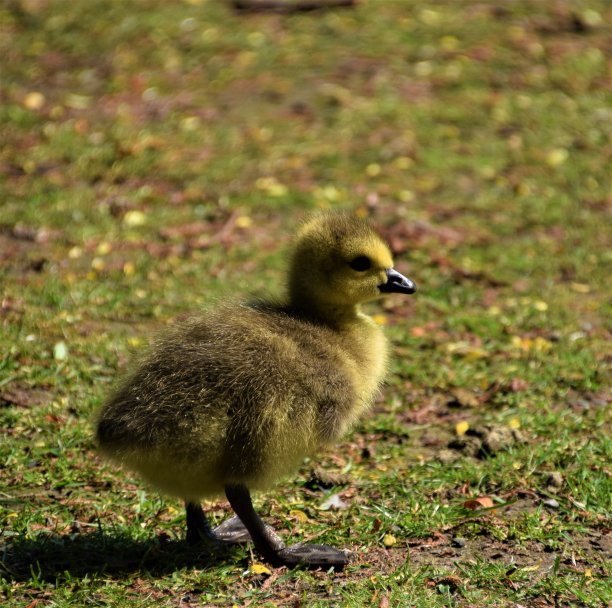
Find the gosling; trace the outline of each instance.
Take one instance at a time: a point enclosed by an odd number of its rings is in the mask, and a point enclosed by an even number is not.
[[[287,300],[281,303],[262,301],[225,305],[216,310],[183,319],[170,328],[136,366],[101,409],[97,421],[97,440],[102,454],[137,472],[159,490],[185,500],[188,542],[252,540],[258,553],[273,566],[345,567],[351,553],[323,545],[301,544],[286,546],[274,530],[260,519],[253,507],[249,491],[269,488],[275,481],[296,469],[305,458],[340,438],[371,405],[381,385],[386,370],[387,344],[381,328],[360,309],[362,304],[390,292],[413,294],[416,288],[413,282],[395,270],[389,248],[364,220],[348,214],[331,213],[317,216],[299,229],[290,263]],[[212,529],[200,505],[201,499],[224,494],[238,517]]]

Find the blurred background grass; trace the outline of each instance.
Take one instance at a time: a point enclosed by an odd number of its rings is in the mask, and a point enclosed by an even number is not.
[[[149,598],[170,605],[245,604],[249,601],[312,605],[463,605],[559,599],[597,606],[605,595],[599,553],[580,549],[584,537],[600,534],[601,518],[609,512],[609,442],[605,436],[609,354],[610,176],[609,3],[602,0],[539,2],[363,0],[353,8],[287,15],[238,13],[221,0],[115,2],[9,0],[0,7],[0,131],[0,280],[2,284],[0,378],[3,536],[21,551],[7,553],[2,591],[8,603],[148,605]],[[348,206],[375,223],[394,248],[398,268],[416,281],[420,292],[411,300],[393,299],[371,309],[395,341],[392,381],[375,413],[333,456],[321,456],[327,470],[351,470],[352,484],[344,493],[349,512],[318,512],[304,488],[310,464],[275,497],[263,498],[263,512],[298,511],[311,516],[307,526],[282,520],[295,535],[324,534],[339,545],[351,540],[363,560],[328,589],[325,576],[296,572],[264,581],[243,574],[247,554],[199,571],[182,558],[180,505],[146,492],[94,456],[88,420],[118,372],[157,328],[177,314],[225,298],[283,291],[283,270],[292,230],[312,210]],[[502,583],[494,565],[472,560],[458,570],[452,559],[407,567],[408,547],[463,517],[451,509],[464,498],[466,482],[472,495],[532,491],[540,497],[514,521],[506,524],[504,542],[547,540],[554,556],[583,555],[560,576],[545,559],[541,569],[525,570],[516,588]],[[527,442],[484,462],[460,452],[458,464],[443,464],[438,455],[460,422],[485,422],[524,430]],[[552,524],[541,505],[545,476],[558,468],[566,481],[555,497],[562,507]],[[110,549],[86,533],[100,521],[114,530]],[[493,525],[463,532],[490,539],[478,554],[499,549]],[[153,531],[159,525],[177,544],[164,554]],[[54,568],[68,538],[81,544]],[[112,561],[125,549],[127,565]],[[528,555],[543,560],[544,545]],[[422,510],[432,499],[439,508]],[[386,533],[398,544],[383,544]],[[211,509],[221,517],[222,502]]]

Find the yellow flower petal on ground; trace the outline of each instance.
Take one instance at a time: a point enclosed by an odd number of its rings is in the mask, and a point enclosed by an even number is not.
[[[23,101],[23,105],[30,110],[38,110],[42,108],[45,102],[45,97],[42,93],[38,92],[29,92],[25,97]]]
[[[397,158],[393,161],[393,165],[398,169],[403,170],[407,169],[414,165],[413,159],[409,157],[402,156]]]
[[[96,253],[99,255],[106,255],[110,252],[112,248],[111,244],[105,241],[99,243],[96,249]]]
[[[95,257],[91,262],[91,267],[95,270],[99,271],[104,269],[105,267],[105,263],[103,259],[99,257]]]
[[[256,180],[255,184],[256,188],[263,191],[269,195],[274,197],[278,197],[283,196],[287,194],[288,190],[287,186],[279,182],[276,178],[272,177],[261,177]]]
[[[84,110],[90,107],[92,103],[93,99],[91,96],[75,94],[69,94],[65,100],[65,105],[73,109],[80,110]]]
[[[533,347],[535,351],[542,352],[546,352],[552,348],[552,343],[544,338],[539,336],[534,339],[533,343]]]
[[[416,197],[415,193],[409,190],[402,190],[399,194],[399,198],[402,202],[407,203],[413,202],[416,198]]]
[[[130,210],[125,214],[123,218],[123,222],[126,226],[133,227],[141,226],[145,224],[147,220],[146,215],[142,211],[136,210]]]
[[[236,218],[236,226],[239,228],[246,228],[250,227],[253,223],[253,222],[252,218],[246,215],[242,215]]]
[[[549,166],[553,167],[557,167],[561,165],[567,161],[569,154],[567,150],[563,148],[559,148],[550,151],[546,157],[546,161]]]
[[[521,427],[521,423],[519,419],[519,418],[514,417],[516,418],[509,419],[511,420],[508,422],[508,426],[513,429],[518,429]]]
[[[455,426],[455,431],[458,436],[464,436],[468,429],[469,431],[470,426],[468,422],[466,421],[459,421]]]
[[[292,509],[294,510],[290,510],[289,515],[297,520],[302,523],[306,523],[308,520],[308,516],[303,511],[296,509]]]
[[[366,168],[366,174],[371,177],[379,176],[382,170],[381,166],[377,163],[371,163],[373,164],[369,164]]]
[[[68,355],[68,350],[65,342],[61,341],[54,345],[53,354],[55,360],[59,361],[63,361],[67,359]]]
[[[439,42],[442,49],[446,51],[451,51],[457,49],[459,45],[459,40],[455,36],[447,35],[440,38]]]
[[[265,575],[270,575],[271,573],[270,569],[268,568],[264,565],[260,563],[254,563],[249,567],[249,571],[251,574],[258,575],[264,574]]]
[[[189,116],[184,118],[180,122],[180,126],[181,130],[188,132],[197,130],[201,125],[201,119],[197,116]]]

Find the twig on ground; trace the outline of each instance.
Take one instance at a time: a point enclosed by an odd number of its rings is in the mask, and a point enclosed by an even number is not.
[[[298,0],[295,2],[285,2],[281,0],[231,0],[231,5],[236,11],[243,12],[270,12],[286,14],[300,12],[308,12],[322,9],[335,8],[348,8],[356,6],[358,0]]]

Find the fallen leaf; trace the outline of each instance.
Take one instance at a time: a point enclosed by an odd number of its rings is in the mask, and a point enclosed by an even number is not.
[[[53,354],[55,360],[59,361],[63,361],[67,359],[68,355],[68,350],[65,342],[61,341],[54,345]]]
[[[276,178],[272,177],[262,177],[257,179],[255,184],[256,188],[264,192],[270,196],[275,197],[281,197],[287,194],[288,190],[287,186],[279,182]]]
[[[298,521],[302,523],[304,523],[308,522],[308,516],[303,511],[296,509],[292,509],[294,510],[290,510],[289,515],[294,518]]]
[[[451,407],[477,407],[480,403],[479,397],[475,394],[467,389],[460,388],[456,388],[451,391],[453,399],[446,404]]]
[[[379,605],[379,608],[389,608],[390,605],[390,601],[389,596],[387,591],[387,594],[381,598]]]
[[[551,349],[553,345],[550,341],[538,336],[533,339],[527,337],[513,336],[511,342],[512,347],[525,351],[530,351],[545,352]]]
[[[130,210],[125,214],[123,218],[123,222],[126,226],[133,227],[141,226],[145,224],[147,220],[146,215],[142,211],[136,210]]]
[[[485,509],[494,507],[494,504],[491,498],[486,496],[484,497],[480,497],[473,499],[468,500],[463,503],[464,508],[468,509],[473,510]]]
[[[239,228],[247,228],[251,227],[253,223],[253,219],[249,216],[245,215],[241,215],[236,218],[236,226]]]
[[[411,328],[410,332],[413,337],[422,337],[426,335],[427,331],[424,327],[416,326],[412,328]]]
[[[69,94],[66,98],[64,102],[66,106],[73,109],[82,110],[89,108],[92,102],[93,98],[90,96],[75,94]]]
[[[469,423],[466,421],[462,421],[457,423],[455,427],[455,431],[458,436],[463,436],[467,432],[470,427]]]
[[[550,151],[547,155],[546,160],[547,164],[552,167],[556,167],[566,162],[569,156],[569,154],[567,150],[563,148],[559,148]]]
[[[534,308],[540,312],[544,312],[548,310],[548,305],[546,302],[542,301],[536,301],[534,304]]]
[[[165,239],[183,239],[191,237],[196,237],[211,231],[211,225],[209,222],[199,221],[167,227],[160,229],[159,232],[160,236]]]
[[[509,382],[508,388],[510,392],[518,392],[523,391],[529,388],[529,383],[521,378],[514,378]]]
[[[126,276],[131,276],[135,274],[136,269],[134,263],[128,261],[124,263],[123,267],[123,271]]]
[[[270,575],[271,571],[264,565],[260,563],[252,563],[249,568],[249,572],[254,575]]]
[[[448,575],[435,580],[436,581],[431,581],[432,586],[443,586],[448,587],[452,591],[454,591],[464,584],[462,580],[458,577],[452,575]]]
[[[42,93],[34,91],[27,94],[23,100],[23,104],[27,109],[32,110],[38,110],[42,108],[45,102],[45,97]]]
[[[34,389],[26,385],[12,384],[0,393],[0,407],[12,406],[25,407],[29,407],[41,405],[45,405],[51,401],[51,393],[42,389]]]
[[[333,494],[326,499],[319,507],[319,509],[324,511],[329,510],[343,510],[348,508],[348,506],[341,498],[339,494]]]
[[[107,255],[112,249],[112,244],[106,241],[102,241],[97,245],[96,250],[96,254],[101,255]]]
[[[99,257],[94,257],[91,262],[91,266],[93,270],[100,271],[105,269],[106,265],[105,261],[103,259]]]
[[[574,291],[578,293],[585,294],[590,292],[590,286],[586,284],[574,282],[570,283],[570,288]]]
[[[521,427],[521,423],[519,418],[513,417],[515,418],[510,419],[508,423],[508,426],[512,429],[518,429]]]
[[[460,342],[450,343],[445,346],[448,353],[462,356],[468,361],[473,361],[484,358],[488,358],[489,354],[487,350],[474,346],[467,342],[462,341]]]

